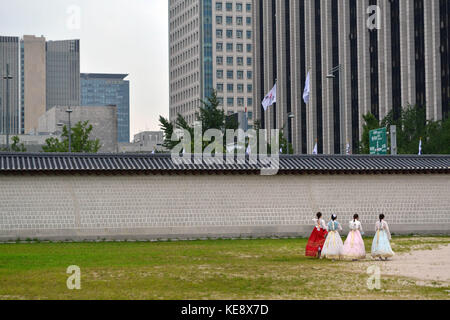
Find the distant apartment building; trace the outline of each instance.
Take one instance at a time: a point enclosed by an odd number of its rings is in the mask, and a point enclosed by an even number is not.
[[[170,120],[174,122],[179,113],[192,125],[196,119],[201,100],[208,98],[213,90],[217,90],[218,98],[221,106],[227,115],[247,111],[250,127],[253,123],[253,23],[252,19],[253,1],[247,0],[214,1],[210,0],[169,0],[169,38],[170,100]]]
[[[427,120],[440,120],[449,116],[450,106],[450,0],[261,0],[256,2],[253,14],[255,26],[254,46],[255,74],[254,84],[255,116],[265,129],[281,129],[288,123],[289,133],[288,138],[293,144],[296,153],[311,153],[317,140],[319,153],[330,154],[346,153],[346,144],[356,153],[363,133],[364,115],[370,112],[381,121],[392,109],[394,117],[398,118],[401,110],[409,104],[426,107]],[[277,104],[264,111],[260,103],[273,86],[277,81]],[[308,73],[310,74],[310,102],[305,103],[302,96]],[[340,65],[341,72],[330,75],[331,69]],[[288,117],[292,112],[295,118],[288,122]]]
[[[166,150],[163,146],[164,140],[164,133],[161,131],[145,131],[134,135],[134,139],[133,139],[132,143],[119,143],[119,153],[143,153],[162,152]]]
[[[5,133],[8,123],[11,134],[20,134],[36,132],[39,117],[55,105],[72,106],[80,105],[80,44],[79,40],[47,41],[43,36],[39,37],[25,35],[21,38],[17,37],[0,37],[0,70],[1,74],[0,97],[0,132]],[[3,79],[8,63],[12,78],[9,82],[10,88],[9,95],[10,99],[9,110],[6,106],[6,83]]]
[[[20,100],[21,106],[20,110],[21,128],[21,133],[27,133],[36,131],[39,117],[46,112],[46,87],[46,41],[44,37],[27,36],[26,34],[20,42],[21,71],[20,84],[21,91]]]
[[[0,36],[0,133],[5,135],[8,131],[11,134],[18,134],[19,132],[20,121],[19,112],[19,94],[20,90],[19,83],[19,79],[20,75],[19,70],[20,63],[19,56],[19,38],[17,37]],[[3,79],[7,74],[7,66],[9,66],[9,75],[13,78],[9,80]],[[7,90],[7,80],[9,87],[9,93]]]
[[[86,73],[80,75],[81,87],[81,106],[98,106],[113,105],[117,106],[118,136],[118,143],[130,143],[130,86],[129,81],[124,79],[129,75],[125,74],[110,74]]]
[[[78,106],[81,104],[80,97],[80,40],[65,40],[63,41],[48,41],[46,45],[46,91],[47,93],[46,98],[47,110],[55,106]]]
[[[79,122],[89,121],[89,124],[93,126],[93,129],[90,136],[90,139],[99,139],[101,144],[101,148],[99,152],[108,153],[116,153],[118,150],[117,134],[118,130],[117,125],[117,108],[114,106],[70,106],[73,111],[71,114],[71,125],[74,126]],[[39,118],[38,135],[47,135],[52,134],[56,136],[60,135],[64,126],[68,127],[69,121],[67,112],[66,112],[69,106],[56,106],[46,112]]]

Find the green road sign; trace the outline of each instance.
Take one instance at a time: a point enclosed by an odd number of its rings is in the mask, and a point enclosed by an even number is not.
[[[387,153],[387,132],[386,128],[381,128],[383,129],[378,129],[370,131],[370,154],[375,155],[386,155]]]

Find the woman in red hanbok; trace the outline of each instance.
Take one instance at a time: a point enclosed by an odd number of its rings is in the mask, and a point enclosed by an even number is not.
[[[306,257],[316,257],[320,258],[322,249],[327,235],[327,228],[325,222],[322,218],[322,213],[319,212],[316,219],[313,219],[315,226],[308,241],[306,248]]]

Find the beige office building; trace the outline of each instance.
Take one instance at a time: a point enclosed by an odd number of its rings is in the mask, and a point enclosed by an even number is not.
[[[24,134],[37,131],[39,117],[43,115],[46,111],[46,41],[44,37],[27,36],[26,34],[21,42],[23,50],[22,53],[23,59],[22,63],[23,67],[22,71],[23,73],[22,79],[23,107],[24,114],[23,121]]]
[[[426,106],[428,120],[439,120],[449,115],[450,99],[450,2],[446,0],[257,0],[253,14],[255,25],[255,69],[254,94],[256,119],[260,119],[266,129],[281,128],[286,124],[288,115],[291,111],[295,118],[289,122],[289,139],[293,142],[295,153],[311,153],[317,138],[319,153],[330,154],[345,152],[347,142],[356,153],[363,129],[363,115],[370,112],[381,120],[392,110],[397,118],[401,109],[411,103]],[[276,79],[278,84],[277,104],[264,113],[261,107],[261,101],[274,84]],[[311,90],[309,103],[305,104],[302,97],[308,71],[311,77]],[[341,71],[333,78],[327,77],[331,69],[341,64]]]
[[[239,112],[248,112],[249,123],[250,127],[253,122],[253,25],[252,17],[253,1],[245,0],[214,1],[210,0],[169,0],[170,88],[170,120],[175,121],[178,114],[182,115],[190,124],[194,123],[201,101],[206,99],[215,88],[221,105],[227,115]]]

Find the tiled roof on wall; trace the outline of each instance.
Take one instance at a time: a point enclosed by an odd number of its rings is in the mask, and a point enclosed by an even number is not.
[[[263,161],[250,162],[248,158],[244,161],[238,162],[236,161],[217,163],[218,158],[210,157],[204,157],[200,163],[178,163],[172,159],[170,154],[76,154],[28,153],[0,153],[0,173],[13,172],[50,172],[73,173],[97,172],[128,173],[151,172],[157,173],[172,172],[178,172],[209,173],[213,172],[234,173],[259,173],[262,168],[267,168]],[[280,155],[279,162],[279,173],[373,173],[450,173],[450,156],[379,156],[357,155],[348,156],[336,155],[302,155],[288,156]]]

